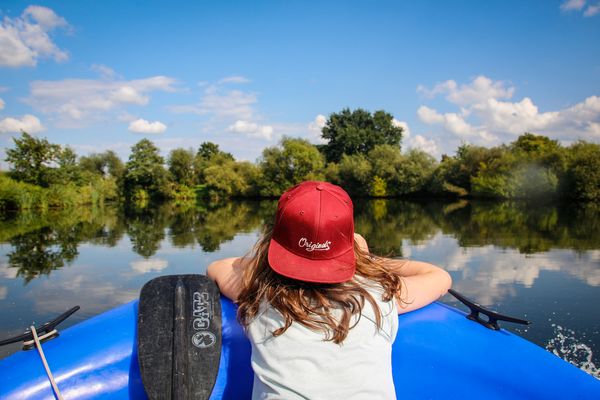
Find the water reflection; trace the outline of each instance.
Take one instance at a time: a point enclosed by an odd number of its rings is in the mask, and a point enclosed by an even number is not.
[[[10,243],[12,249],[6,255],[10,267],[16,269],[15,275],[23,278],[26,283],[41,275],[46,275],[73,262],[79,254],[78,249],[79,244],[86,241],[99,245],[111,246],[122,237],[124,231],[120,227],[121,223],[114,210],[93,210],[84,209],[74,212],[52,212],[41,214],[22,213],[14,220],[5,220],[0,223],[0,237],[2,241]]]
[[[600,208],[597,204],[573,206],[486,202],[424,203],[382,199],[355,201],[356,230],[364,235],[373,251],[380,254],[419,259],[441,265],[452,274],[455,288],[481,303],[534,321],[535,325],[527,330],[513,329],[544,347],[556,337],[554,323],[571,330],[589,350],[578,365],[588,364],[588,371],[598,374],[590,365],[598,365],[600,311],[596,307],[600,294]],[[15,218],[0,221],[0,337],[15,334],[33,321],[44,322],[78,303],[83,308],[69,323],[74,323],[137,297],[141,286],[156,275],[183,273],[203,273],[206,265],[215,259],[243,254],[250,249],[264,223],[271,222],[275,213],[276,201],[246,201],[210,206],[181,207],[170,203],[154,208],[124,210],[110,207],[38,214],[24,213]],[[0,349],[0,357],[7,354],[6,349]],[[562,351],[563,358],[573,357]]]
[[[382,255],[393,256],[402,256],[402,240],[407,239],[414,243],[426,241],[434,235],[439,229],[439,225],[424,204],[418,203],[379,199],[370,201],[355,201],[355,229],[367,239],[372,252]]]
[[[600,211],[595,204],[577,207],[541,206],[513,203],[471,203],[464,201],[449,204],[380,200],[356,201],[356,230],[366,237],[373,251],[380,254],[409,257],[424,244],[431,250],[437,246],[446,247],[453,251],[442,261],[448,269],[462,272],[465,277],[480,274],[469,266],[486,265],[485,274],[476,279],[493,285],[516,282],[531,286],[541,269],[550,270],[565,268],[575,260],[578,266],[567,271],[594,286],[600,285]],[[12,247],[6,254],[9,268],[16,268],[16,276],[23,278],[26,283],[41,275],[46,275],[73,262],[78,256],[78,246],[82,243],[110,247],[116,246],[125,235],[129,238],[132,251],[143,258],[132,262],[131,267],[138,272],[163,270],[168,264],[168,260],[151,260],[167,238],[173,247],[182,248],[198,245],[204,252],[217,252],[223,243],[233,240],[238,234],[257,230],[274,216],[275,201],[258,202],[233,202],[218,206],[202,208],[182,208],[167,204],[156,208],[124,211],[109,208],[37,215],[23,213],[16,219],[0,221],[0,239]],[[542,262],[535,254],[552,252],[553,257],[545,257]],[[504,249],[502,257],[496,257],[497,248]],[[570,249],[566,255],[556,249]]]

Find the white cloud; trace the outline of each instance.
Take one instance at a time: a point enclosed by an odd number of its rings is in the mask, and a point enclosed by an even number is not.
[[[442,115],[435,110],[426,106],[420,106],[417,111],[418,116],[421,121],[427,124],[443,123],[444,119]]]
[[[272,126],[268,125],[260,125],[256,123],[242,120],[238,120],[227,128],[228,132],[240,133],[248,135],[248,136],[270,140],[272,139],[274,130]]]
[[[445,130],[465,140],[472,139],[479,139],[487,141],[491,141],[495,138],[485,130],[479,130],[465,121],[464,117],[456,113],[450,113],[440,114],[435,110],[426,106],[422,106],[417,110],[417,114],[420,120],[425,123],[430,125],[437,124],[442,125]]]
[[[444,131],[461,139],[475,144],[492,145],[514,140],[517,136],[527,132],[542,134],[567,142],[579,139],[596,140],[600,139],[600,97],[592,96],[573,106],[557,111],[541,112],[530,97],[525,97],[519,101],[504,101],[512,98],[515,89],[500,81],[495,82],[486,77],[479,76],[470,83],[461,85],[446,82],[436,85],[430,90],[421,86],[416,90],[429,95],[444,94],[449,103],[459,108],[458,112],[441,113],[425,105],[418,108],[417,115],[424,124],[441,126]]]
[[[478,76],[469,84],[458,85],[454,80],[449,80],[435,85],[432,89],[428,89],[419,84],[417,91],[423,94],[427,97],[434,97],[440,94],[446,94],[446,99],[453,104],[464,105],[485,101],[491,98],[512,98],[515,89],[512,87],[507,87],[505,82],[499,81],[495,82],[484,76]]]
[[[537,131],[556,122],[559,115],[559,112],[552,112],[540,113],[537,107],[530,98],[526,97],[518,102],[504,102],[494,99],[490,99],[484,103],[473,104],[473,108],[479,116],[496,130],[510,133],[514,135],[518,135],[524,133],[524,129],[528,131]]]
[[[16,118],[8,117],[0,120],[0,133],[18,133],[24,131],[33,134],[38,133],[46,129],[45,128],[38,118],[29,114],[27,114],[20,118]]]
[[[157,76],[135,80],[115,80],[105,78],[100,80],[88,79],[68,79],[57,81],[34,81],[30,83],[30,95],[25,101],[35,109],[43,113],[56,116],[59,125],[66,126],[82,126],[90,123],[109,111],[130,105],[146,105],[150,100],[149,93],[156,91],[162,91],[171,92],[175,91],[174,85],[176,81],[172,78],[164,76]]]
[[[247,137],[264,140],[273,141],[281,135],[275,133],[281,125],[283,134],[290,127],[285,124],[279,124],[276,129],[275,124],[265,124],[256,109],[258,101],[256,94],[251,92],[239,90],[230,90],[226,84],[238,84],[250,82],[247,78],[239,76],[232,76],[221,79],[215,83],[208,83],[202,82],[202,95],[199,102],[193,104],[169,106],[169,110],[176,113],[189,113],[209,117],[204,128],[216,131],[238,133]]]
[[[5,102],[4,100],[0,98],[0,110],[3,110],[5,107]]]
[[[117,75],[113,69],[105,65],[101,64],[93,64],[90,69],[95,72],[99,74],[102,78],[108,79],[112,79],[117,77]]]
[[[309,135],[308,140],[314,143],[324,144],[328,142],[322,138],[322,130],[325,126],[327,122],[327,117],[322,114],[318,114],[313,121],[309,122],[307,126]]]
[[[321,129],[325,127],[327,122],[327,118],[323,115],[322,114],[318,114],[315,118],[314,122],[315,126],[319,129]]]
[[[394,118],[392,120],[392,125],[396,127],[399,127],[403,129],[403,133],[404,137],[409,137],[411,133],[408,125],[407,122],[398,120]]]
[[[227,84],[250,82],[247,78],[236,76],[224,78],[214,83],[200,82],[199,85],[202,89],[200,100],[192,104],[173,105],[168,107],[171,112],[196,114],[207,118],[203,122],[205,131],[211,133],[220,132],[238,133],[239,135],[235,137],[231,135],[221,137],[221,141],[239,140],[243,137],[274,142],[278,140],[283,136],[289,136],[305,138],[312,143],[322,143],[326,142],[321,138],[321,130],[328,119],[319,113],[313,121],[300,123],[269,121],[258,112],[258,96],[251,91],[230,89]],[[265,146],[261,142],[248,140],[242,144],[235,144],[236,147],[244,146],[245,151],[253,147],[259,151]]]
[[[59,16],[51,9],[33,5],[26,8],[20,16],[15,18],[5,17],[0,25],[0,66],[10,67],[35,66],[39,58],[52,58],[58,62],[66,61],[68,57],[67,53],[57,47],[48,34],[56,28],[70,28],[65,19]]]
[[[220,84],[208,85],[204,90],[203,95],[199,103],[187,105],[179,105],[168,107],[172,112],[181,113],[188,113],[211,116],[218,119],[239,120],[252,120],[255,116],[254,106],[257,102],[257,98],[255,94],[236,90],[225,90]]]
[[[122,122],[131,122],[137,119],[137,117],[127,112],[123,112],[117,116],[117,119]]]
[[[419,149],[424,151],[436,157],[439,155],[439,149],[434,139],[428,139],[422,135],[418,134],[413,136],[410,128],[407,122],[398,120],[394,118],[391,123],[395,126],[403,128],[403,140],[404,146],[409,149]]]
[[[148,96],[144,95],[134,88],[130,86],[120,86],[110,93],[109,99],[117,103],[125,103],[142,105],[146,105],[149,100]]]
[[[600,11],[600,3],[597,4],[588,6],[583,14],[586,17],[591,17],[597,15]]]
[[[146,273],[155,271],[158,272],[168,267],[168,261],[163,259],[157,258],[150,259],[144,259],[133,261],[130,264],[131,268],[135,271],[139,273]]]
[[[586,0],[565,0],[560,6],[561,10],[566,11],[577,10],[581,10],[584,6],[586,2]]]
[[[251,81],[250,80],[242,76],[229,76],[231,77],[226,77],[217,82],[219,83],[217,84],[226,84],[230,83],[235,84],[241,84],[248,83]]]
[[[414,149],[420,149],[433,156],[437,156],[440,151],[434,139],[428,139],[421,135],[416,135],[410,138],[408,142],[408,147]]]
[[[576,11],[580,11],[584,9],[583,14],[584,17],[591,17],[597,15],[600,11],[600,2],[596,2],[595,4],[589,4],[586,8],[587,0],[566,0],[560,5],[560,9],[564,12]]]
[[[34,5],[30,5],[23,11],[23,16],[28,16],[32,19],[36,21],[39,25],[45,29],[50,30],[59,27],[68,27],[68,23],[64,18],[59,16],[52,10],[46,7],[38,6]]]
[[[133,121],[129,125],[129,131],[138,133],[157,134],[163,133],[167,129],[166,125],[159,121],[150,122],[144,119],[138,119]]]

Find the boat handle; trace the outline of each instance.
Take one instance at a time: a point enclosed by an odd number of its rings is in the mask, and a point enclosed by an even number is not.
[[[36,329],[37,333],[44,337],[44,341],[48,340],[58,335],[58,331],[55,330],[56,326],[65,320],[75,312],[81,308],[77,305],[63,313],[51,321],[45,323],[40,327]],[[24,342],[33,341],[34,337],[31,330],[28,330],[24,333],[14,337],[5,339],[0,341],[0,346],[23,341]],[[27,343],[23,346],[25,350],[35,347],[33,344]]]
[[[470,313],[465,317],[471,320],[479,323],[487,328],[494,330],[500,330],[498,323],[498,321],[503,321],[526,325],[532,324],[526,320],[498,313],[494,311],[487,309],[479,304],[467,298],[453,289],[449,289],[448,292],[466,306],[470,309]],[[481,318],[480,314],[486,315],[488,319],[486,320]]]

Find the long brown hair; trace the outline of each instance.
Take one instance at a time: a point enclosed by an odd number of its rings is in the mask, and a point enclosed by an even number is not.
[[[238,321],[246,328],[258,314],[262,303],[267,302],[281,314],[285,322],[283,326],[272,332],[273,336],[281,336],[295,321],[310,329],[323,332],[326,340],[339,344],[347,337],[349,330],[358,323],[366,300],[375,311],[377,327],[382,328],[382,314],[374,298],[365,288],[365,284],[379,284],[383,289],[382,301],[390,301],[395,297],[400,303],[401,279],[398,271],[382,258],[371,255],[362,250],[355,241],[354,248],[356,259],[356,274],[349,282],[333,284],[323,284],[299,281],[282,276],[271,269],[268,262],[268,249],[272,234],[272,227],[266,227],[262,236],[247,256],[250,261],[246,266],[242,280],[242,289],[237,301],[238,305]],[[351,327],[350,323],[354,314],[359,316]]]

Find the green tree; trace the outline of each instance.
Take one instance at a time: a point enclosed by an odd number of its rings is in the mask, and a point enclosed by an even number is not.
[[[510,145],[514,151],[525,153],[531,157],[538,158],[555,151],[561,147],[557,140],[553,140],[547,137],[526,132]]]
[[[194,157],[193,150],[178,148],[171,151],[167,161],[169,170],[175,182],[181,185],[190,186],[194,184],[194,178],[195,174],[194,169]]]
[[[213,199],[219,199],[239,196],[245,193],[248,188],[248,184],[242,175],[238,174],[237,162],[232,161],[221,165],[215,165],[208,167],[205,171],[206,185],[209,196]]]
[[[132,151],[126,164],[123,183],[125,193],[128,198],[132,198],[137,196],[144,197],[144,192],[153,197],[165,197],[168,191],[167,184],[167,173],[163,166],[165,160],[160,155],[157,147],[149,139],[142,139],[132,147]]]
[[[323,157],[316,147],[304,139],[288,138],[283,138],[279,146],[271,147],[264,149],[259,163],[262,175],[261,182],[260,194],[264,196],[278,196],[288,188],[296,184],[306,180],[318,180],[323,179],[323,174],[324,162]]]
[[[255,197],[259,196],[259,183],[262,178],[261,171],[259,166],[248,161],[244,161],[240,162],[235,162],[235,170],[238,175],[241,176],[245,183],[245,190],[237,196],[251,197]]]
[[[79,165],[82,170],[90,173],[104,177],[112,177],[116,179],[122,178],[125,168],[125,167],[121,159],[117,156],[115,152],[111,150],[108,150],[102,153],[93,153],[87,156],[80,157],[79,161]]]
[[[421,150],[415,149],[411,149],[407,154],[403,156],[402,162],[397,165],[397,173],[396,178],[390,182],[394,185],[394,189],[391,194],[396,195],[409,194],[413,194],[425,191],[431,181],[432,175],[436,167],[436,161],[431,155]]]
[[[474,170],[470,176],[470,194],[477,197],[502,198],[511,198],[515,197],[519,186],[526,181],[526,174],[521,175],[521,171],[525,172],[519,165],[520,161],[516,155],[514,150],[506,146],[501,146],[487,150],[487,156],[481,157],[478,162],[477,166],[473,165]]]
[[[399,148],[400,147],[386,144],[375,146],[372,150],[368,152],[367,157],[371,164],[373,169],[373,175],[381,178],[390,183],[397,178],[397,172],[403,161],[403,157]]]
[[[434,173],[430,190],[439,194],[446,194],[464,196],[472,193],[472,179],[479,174],[480,170],[484,170],[493,172],[504,171],[505,167],[498,164],[507,151],[507,147],[503,146],[488,148],[467,144],[463,144],[458,148],[455,157],[443,157],[442,161]],[[506,167],[512,168],[514,166],[511,165]],[[493,165],[495,168],[488,168]]]
[[[200,145],[194,160],[194,168],[196,175],[196,182],[200,184],[206,184],[205,170],[214,165],[221,165],[235,160],[231,153],[222,151],[217,144],[210,142],[205,142]]]
[[[79,160],[79,166],[81,170],[87,173],[104,177],[105,173],[105,167],[103,157],[99,154],[93,153],[86,156],[81,156]]]
[[[117,155],[114,151],[110,150],[106,150],[102,155],[105,167],[105,177],[107,172],[109,176],[110,176],[118,180],[122,178],[125,171],[125,166],[123,162]]]
[[[399,147],[402,137],[403,128],[394,125],[392,115],[381,110],[373,114],[360,108],[353,111],[345,109],[338,113],[331,114],[322,131],[322,138],[328,141],[322,148],[328,162],[339,162],[344,154],[351,155],[361,153],[366,154],[378,144],[387,144]]]
[[[38,139],[23,131],[20,138],[12,138],[15,144],[15,148],[6,150],[7,156],[5,160],[11,164],[10,171],[12,177],[17,180],[45,187],[49,186],[51,182],[51,170],[54,163],[56,163],[60,150],[59,145],[49,143],[46,139]]]
[[[566,178],[565,191],[564,195],[567,197],[589,201],[600,201],[600,145],[583,141],[579,141],[568,148],[569,160],[569,164]]]
[[[366,156],[362,154],[345,155],[344,154],[339,164],[339,182],[333,182],[340,185],[352,195],[355,196],[366,196],[370,194],[373,181],[372,166]]]
[[[58,151],[57,160],[58,168],[54,172],[54,183],[70,183],[81,184],[81,170],[77,161],[77,154],[68,146]]]
[[[197,156],[206,159],[210,159],[216,156],[220,155],[224,156],[233,160],[233,156],[229,153],[224,152],[220,150],[219,145],[211,142],[203,142],[198,149]]]
[[[424,191],[430,180],[436,165],[435,159],[430,155],[421,150],[413,149],[405,154],[401,153],[399,147],[390,145],[377,145],[368,153],[367,157],[373,167],[372,171],[373,179],[372,183],[371,194],[378,197],[412,194],[419,192]],[[373,185],[377,185],[377,195]],[[384,181],[385,186],[378,180],[380,179]],[[385,193],[383,193],[382,187],[385,187]]]

